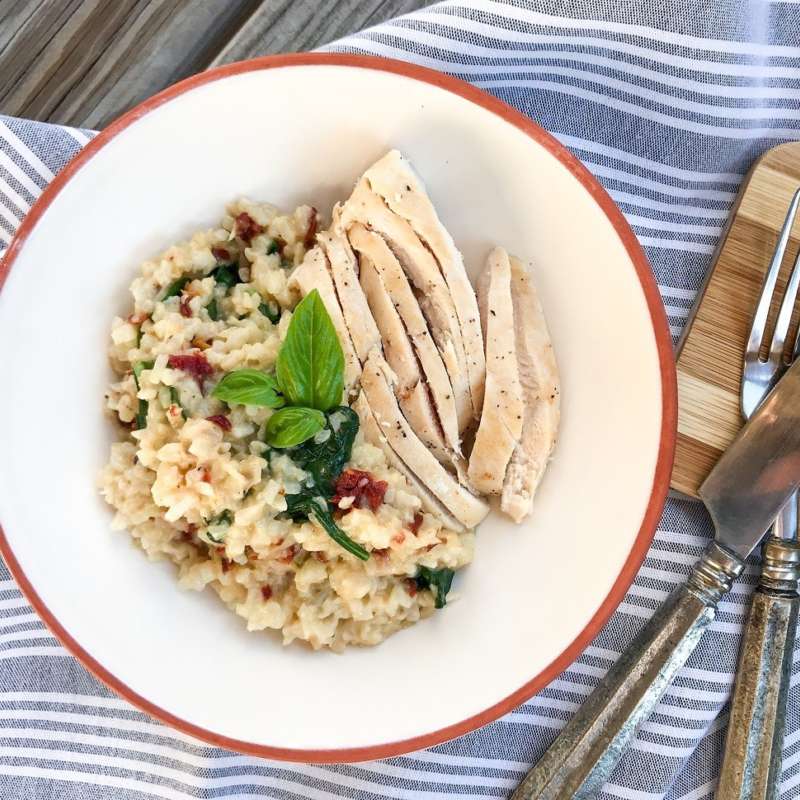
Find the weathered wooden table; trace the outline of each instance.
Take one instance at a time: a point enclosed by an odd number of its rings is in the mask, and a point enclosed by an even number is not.
[[[88,128],[101,128],[124,111],[168,85],[208,67],[265,54],[308,50],[347,34],[429,4],[432,0],[0,0],[0,113]]]

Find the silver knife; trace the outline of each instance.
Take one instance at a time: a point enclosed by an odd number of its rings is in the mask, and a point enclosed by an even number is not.
[[[744,561],[760,541],[789,496],[800,486],[800,359],[791,366],[715,466],[699,490],[715,524],[716,536],[689,575],[688,582],[674,591],[646,625],[511,796],[513,800],[581,800],[593,797],[607,780],[641,724],[650,715],[716,615],[717,604],[744,568]]]

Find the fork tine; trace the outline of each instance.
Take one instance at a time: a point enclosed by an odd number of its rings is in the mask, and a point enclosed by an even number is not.
[[[784,354],[786,338],[788,333],[800,284],[800,253],[797,253],[781,304],[776,322],[770,349],[770,360],[780,363],[785,361]],[[792,361],[796,356],[797,350],[800,339],[800,328],[798,331],[793,348]],[[800,195],[799,189],[796,196]]]
[[[755,312],[746,350],[746,359],[751,358],[757,360],[762,343],[776,282],[785,253],[791,231],[800,203],[800,188],[794,194],[785,218],[774,253],[764,280],[757,307]],[[782,334],[785,342],[786,330]],[[788,331],[788,320],[785,327]]]

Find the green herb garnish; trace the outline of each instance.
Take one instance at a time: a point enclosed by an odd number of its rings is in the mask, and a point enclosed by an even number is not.
[[[181,414],[185,422],[188,418],[187,412],[180,402],[180,397],[179,392],[177,388],[173,386],[169,387],[170,398],[173,405],[177,405],[181,410]]]
[[[312,476],[317,491],[328,497],[333,496],[335,483],[346,463],[350,460],[353,443],[359,428],[359,418],[355,411],[346,406],[340,406],[328,413],[326,427],[331,433],[324,441],[310,440],[287,453],[296,464]]]
[[[162,302],[181,293],[185,287],[193,278],[190,276],[184,276],[177,279],[168,286],[161,298]]]
[[[136,417],[136,430],[143,430],[147,425],[147,417],[149,408],[149,404],[147,400],[139,399]],[[142,361],[134,364],[132,370],[137,393],[141,388],[140,383],[140,378],[143,371],[152,369],[154,365],[154,361]]]
[[[322,441],[312,438],[287,453],[296,464],[310,474],[299,493],[286,495],[287,514],[296,520],[311,518],[317,521],[334,541],[361,560],[368,560],[369,554],[365,549],[353,541],[335,522],[330,511],[329,501],[335,491],[335,482],[350,457],[354,440],[359,427],[358,415],[351,409],[343,405],[328,412],[325,430],[330,431],[330,435]]]
[[[209,539],[217,545],[223,542],[226,534],[233,521],[233,513],[229,510],[225,510],[218,516],[207,522],[207,529],[206,534]]]
[[[290,448],[304,443],[324,428],[326,420],[325,415],[319,410],[295,406],[280,409],[268,419],[265,431],[266,442],[271,446],[277,448]]]
[[[274,376],[256,369],[242,369],[226,374],[213,390],[212,396],[225,402],[267,407],[277,409],[284,405],[284,398],[279,394],[277,384]]]
[[[226,291],[242,281],[239,276],[238,264],[233,263],[221,265],[214,269],[210,274],[215,280],[218,285],[225,287]]]
[[[281,315],[281,310],[277,303],[267,302],[262,302],[259,306],[259,311],[269,319],[272,324],[276,324],[280,321]]]
[[[440,609],[446,605],[446,597],[450,589],[455,572],[451,569],[447,568],[436,569],[420,566],[415,579],[419,589],[429,589],[434,592],[435,598],[435,608]]]
[[[266,250],[266,255],[271,255],[277,253],[280,249],[278,241],[275,239],[270,239],[269,243]]]
[[[294,311],[285,340],[279,352],[276,365],[276,375],[279,387],[286,398],[288,404],[326,411],[341,403],[344,384],[344,356],[336,331],[316,288],[300,302]]]
[[[217,301],[215,297],[212,298],[206,307],[207,312],[209,316],[212,321],[219,321],[219,310]]]

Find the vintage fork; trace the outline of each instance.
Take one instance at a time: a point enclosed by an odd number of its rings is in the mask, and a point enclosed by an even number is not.
[[[797,541],[798,517],[798,498],[796,494],[781,512],[762,548],[763,566],[759,584],[754,594],[742,643],[716,800],[775,800],[779,794],[786,705],[800,598],[797,587],[800,570],[800,546]],[[780,306],[766,360],[761,359],[760,352],[765,343],[766,326],[778,276],[800,202],[799,188],[792,198],[759,298],[745,352],[741,389],[741,406],[743,417],[747,420],[789,366],[785,356],[786,341],[800,283],[800,253],[795,261]],[[795,339],[791,360],[795,359],[800,351],[800,330]]]

